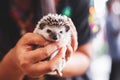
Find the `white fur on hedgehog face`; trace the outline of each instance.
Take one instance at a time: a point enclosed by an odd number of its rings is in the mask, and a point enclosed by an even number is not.
[[[45,25],[43,29],[41,29],[39,28],[39,24],[37,25],[38,27],[37,28],[39,29],[36,29],[36,33],[40,34],[46,39],[50,41],[58,41],[66,37],[67,37],[68,32],[67,34],[66,29],[64,26],[59,26],[59,28],[53,25],[54,26]]]
[[[71,39],[70,36],[71,38],[70,33],[71,33],[70,30],[70,26],[68,22],[67,23],[68,18],[66,16],[62,16],[57,14],[49,14],[45,16],[44,16],[38,23],[34,31],[34,33],[40,34],[41,35],[46,39],[50,41],[58,41],[62,39],[65,39],[63,41],[67,43],[70,42]]]

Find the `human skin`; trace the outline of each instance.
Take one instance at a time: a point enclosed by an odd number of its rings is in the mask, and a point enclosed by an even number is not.
[[[15,47],[10,50],[0,63],[0,80],[22,80],[25,75],[27,75],[33,77],[37,77],[44,74],[49,72],[52,71],[57,68],[59,64],[62,59],[62,53],[64,53],[65,52],[67,47],[64,46],[60,43],[50,43],[48,44],[44,38],[37,34],[32,33],[28,33],[24,35],[18,42]],[[41,61],[44,59],[50,56],[54,51],[58,50],[59,49],[58,55],[55,56],[52,60],[48,61]],[[36,49],[35,50],[35,46],[42,46],[40,47]]]
[[[87,70],[89,67],[91,59],[91,52],[92,48],[91,47],[91,43],[86,43],[85,45],[81,46],[78,47],[77,51],[76,51],[73,53],[72,54],[69,61],[67,62],[65,67],[64,67],[62,72],[63,74],[63,76],[61,76],[66,78],[69,77],[80,76],[84,74]]]

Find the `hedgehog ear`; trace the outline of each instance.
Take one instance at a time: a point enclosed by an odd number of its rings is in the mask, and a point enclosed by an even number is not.
[[[66,25],[65,24],[66,30],[67,33],[70,29],[70,26]]]
[[[40,23],[39,26],[40,29],[44,29],[45,25],[45,23]]]

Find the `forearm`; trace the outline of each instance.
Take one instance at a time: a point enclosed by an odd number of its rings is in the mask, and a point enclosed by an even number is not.
[[[12,49],[4,58],[0,63],[0,80],[22,80],[23,76],[21,71],[20,71],[16,65],[15,63],[14,65],[14,62],[12,58],[15,58],[14,55],[10,55],[12,54]]]
[[[63,77],[70,77],[84,74],[88,68],[90,63],[90,59],[85,55],[81,53],[74,53],[71,58],[68,62],[63,70]]]
[[[64,69],[63,70],[63,77],[70,77],[84,74],[88,68],[89,67],[92,55],[91,56],[92,52],[92,47],[91,43],[86,43],[85,45],[79,46],[76,52],[74,53],[73,54],[70,59],[67,63]]]

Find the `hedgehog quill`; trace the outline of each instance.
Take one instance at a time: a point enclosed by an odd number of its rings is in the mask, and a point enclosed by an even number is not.
[[[35,30],[32,32],[35,33],[40,34],[42,36],[47,40],[51,42],[54,42],[62,40],[64,41],[64,44],[68,45],[66,44],[71,43],[71,37],[70,26],[67,20],[69,19],[65,16],[60,15],[56,14],[49,14],[45,16],[41,19],[40,20],[36,26]],[[65,66],[66,61],[64,58],[63,61],[60,63],[58,68],[53,72],[47,73],[50,74],[55,74],[57,73],[58,75],[62,76],[62,72],[61,72],[64,66]],[[50,59],[51,59],[56,55],[58,51],[57,51],[52,54],[54,55],[51,55]],[[64,52],[63,54],[65,54]]]

